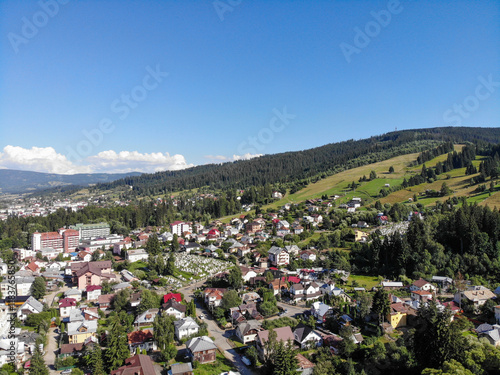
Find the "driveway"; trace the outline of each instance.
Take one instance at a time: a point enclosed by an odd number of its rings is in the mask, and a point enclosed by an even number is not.
[[[60,372],[55,370],[54,364],[56,358],[56,354],[58,350],[57,345],[57,341],[58,335],[55,334],[55,328],[50,328],[47,334],[48,338],[48,343],[45,349],[45,354],[44,359],[46,364],[49,369],[49,374],[52,375],[59,374]]]

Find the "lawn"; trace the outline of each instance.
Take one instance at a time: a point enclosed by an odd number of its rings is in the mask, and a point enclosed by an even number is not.
[[[364,193],[369,197],[376,198],[379,194],[380,190],[384,188],[385,184],[389,184],[391,187],[399,185],[403,182],[403,178],[378,178],[368,182],[363,182],[360,187],[357,188],[356,192],[357,194]]]
[[[348,279],[348,283],[353,283],[351,282],[356,281],[360,287],[364,287],[368,290],[369,290],[375,286],[377,286],[380,284],[380,280],[378,276],[374,276],[356,275],[351,274]]]
[[[127,268],[129,270],[127,271],[133,272],[138,269],[146,268],[147,266],[147,264],[141,261],[135,261],[137,262],[130,263]]]
[[[194,371],[195,374],[200,375],[218,375],[222,373],[222,372],[235,371],[235,369],[230,361],[217,351],[216,361],[213,363],[204,364],[200,364]]]
[[[298,243],[299,246],[305,246],[309,244],[312,240],[317,241],[323,233],[326,235],[328,235],[332,233],[331,231],[325,231],[321,233],[316,232],[311,236]]]

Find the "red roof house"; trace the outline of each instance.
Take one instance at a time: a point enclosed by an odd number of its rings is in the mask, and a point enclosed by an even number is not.
[[[181,294],[179,293],[169,293],[165,295],[164,296],[164,303],[166,303],[171,299],[175,299],[176,302],[180,303],[182,300]]]

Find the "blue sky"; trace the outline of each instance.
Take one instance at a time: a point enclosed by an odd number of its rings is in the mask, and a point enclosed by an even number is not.
[[[394,130],[452,125],[499,127],[500,116],[500,2],[496,1],[271,1],[220,0],[212,1],[77,1],[65,0],[17,1],[0,1],[0,167],[62,173],[144,171],[184,168],[188,166],[253,157],[257,155],[305,149],[352,138],[360,139]]]

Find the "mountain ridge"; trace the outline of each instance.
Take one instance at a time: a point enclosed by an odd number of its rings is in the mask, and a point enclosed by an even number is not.
[[[55,187],[66,186],[86,186],[99,183],[108,182],[130,176],[136,176],[141,174],[140,172],[120,173],[82,173],[69,175],[20,170],[14,169],[0,169],[0,193],[23,193],[34,192]]]

